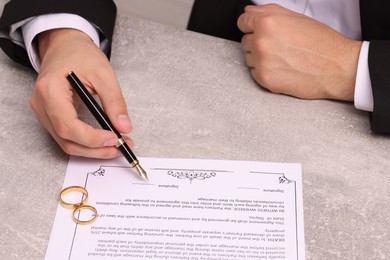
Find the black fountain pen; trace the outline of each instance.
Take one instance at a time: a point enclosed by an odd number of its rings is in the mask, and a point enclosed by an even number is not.
[[[108,117],[103,110],[92,96],[72,70],[68,75],[67,78],[70,83],[90,111],[102,127],[103,129],[108,130],[113,132],[117,135],[118,139],[116,146],[119,149],[130,164],[137,172],[141,177],[148,181],[147,173],[145,171],[140,165],[138,160],[129,147],[122,136],[114,127]]]

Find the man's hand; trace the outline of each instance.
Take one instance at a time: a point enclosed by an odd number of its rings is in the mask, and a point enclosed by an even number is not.
[[[306,16],[294,12],[275,4],[259,6],[247,6],[244,13],[238,18],[238,26],[245,34],[242,40],[242,47],[246,51],[245,58],[246,64],[250,67],[253,78],[262,86],[276,93],[281,93],[307,99],[332,99],[352,101],[354,96],[355,81],[361,42],[349,39],[327,26]]]
[[[96,129],[79,119],[76,108],[80,101],[78,96],[73,90],[66,77],[71,70],[75,72],[92,94],[97,94],[101,100],[103,108],[115,127],[122,133],[129,133],[132,129],[131,123],[129,119],[126,106],[120,87],[110,63],[104,54],[92,41],[87,35],[80,31],[72,29],[57,29],[40,33],[39,38],[39,50],[42,61],[41,67],[30,102],[32,108],[40,121],[67,154],[97,158],[111,158],[119,155],[118,151],[114,146],[118,139],[114,133],[101,129]]]

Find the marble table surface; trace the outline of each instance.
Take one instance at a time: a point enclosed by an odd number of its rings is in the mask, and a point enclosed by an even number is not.
[[[134,153],[143,157],[194,158],[205,159],[242,160],[301,163],[303,171],[303,185],[306,258],[318,260],[335,259],[390,259],[390,137],[378,135],[371,132],[367,113],[355,109],[353,104],[326,100],[310,101],[269,93],[254,82],[243,62],[243,53],[239,44],[127,16],[118,16],[111,59],[128,105],[134,128],[131,136],[135,142]],[[0,259],[43,259],[47,245],[69,157],[59,147],[39,123],[29,106],[29,100],[36,77],[36,73],[16,64],[0,53],[0,178]],[[88,112],[81,110],[81,117],[85,120],[95,121]]]

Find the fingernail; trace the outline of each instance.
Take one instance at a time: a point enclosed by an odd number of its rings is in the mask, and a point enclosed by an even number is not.
[[[131,121],[130,120],[128,116],[126,115],[119,115],[118,117],[118,121],[122,128],[127,129],[131,129],[132,127]]]
[[[118,138],[113,138],[106,140],[103,145],[109,147],[109,146],[113,146],[116,145],[117,141],[118,143]]]

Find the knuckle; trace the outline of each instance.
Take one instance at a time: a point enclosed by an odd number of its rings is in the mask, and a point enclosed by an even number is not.
[[[280,6],[278,4],[274,3],[270,3],[268,4],[267,4],[262,7],[266,8],[264,9],[268,11],[273,11],[278,10]]]
[[[252,75],[255,80],[262,86],[268,89],[270,89],[270,84],[272,81],[272,77],[267,73],[262,72],[262,70],[256,69],[252,71]]]
[[[100,138],[102,138],[94,131],[96,131],[91,125],[87,124],[83,124],[78,130],[80,132],[76,135],[82,136],[83,138],[83,145],[87,146],[91,148],[95,148],[100,147],[102,142],[101,142]]]
[[[66,154],[73,155],[77,155],[76,152],[76,150],[75,145],[68,141],[61,141],[59,144],[62,149]]]
[[[70,133],[71,133],[71,129],[65,124],[61,122],[58,120],[52,119],[52,124],[55,131],[60,138],[65,139],[69,139]]]
[[[256,22],[257,22],[258,26],[261,27],[261,30],[271,30],[277,27],[278,25],[277,16],[272,14],[264,14],[263,16],[259,16]]]
[[[34,88],[34,92],[35,92],[40,96],[44,96],[46,92],[46,88],[49,84],[48,79],[47,81],[45,77],[40,77],[42,78],[38,78],[35,84]]]
[[[115,106],[120,109],[123,109],[124,107],[124,102],[125,104],[124,98],[120,95],[114,95],[109,98],[109,103],[113,105],[114,106]]]
[[[254,45],[253,43],[254,48],[259,54],[263,52],[264,51],[268,51],[272,46],[271,47],[266,38],[259,38],[254,39]]]

